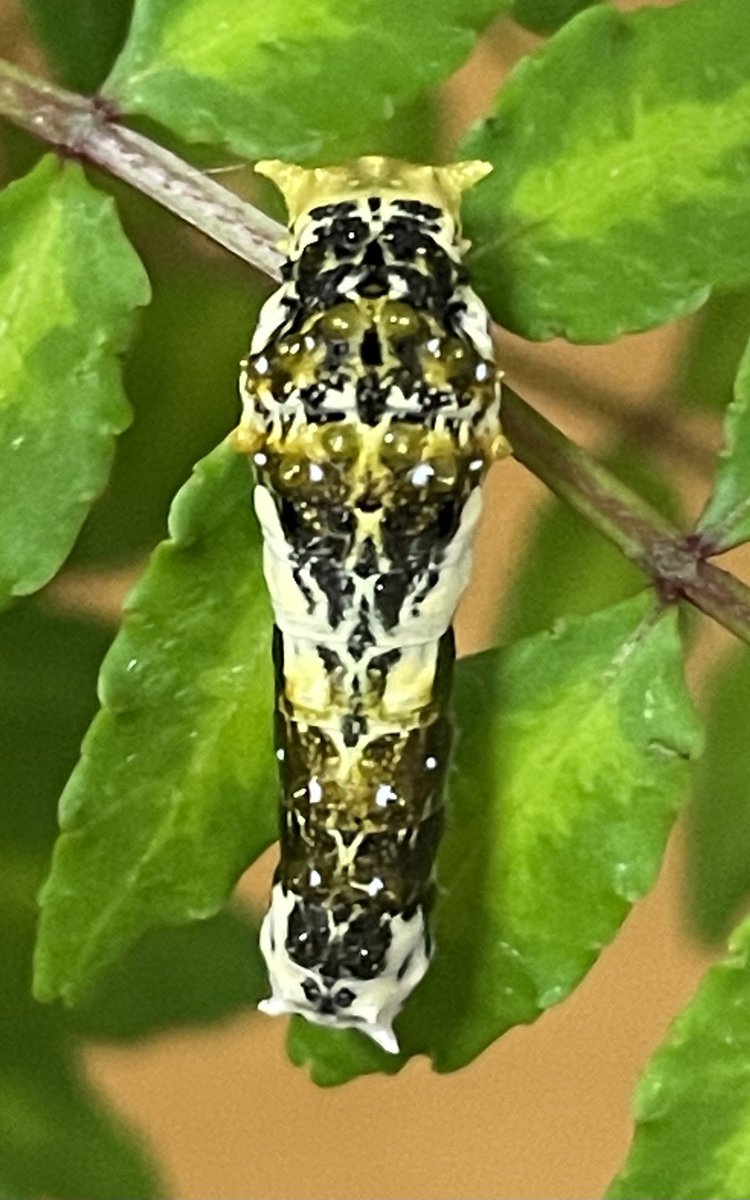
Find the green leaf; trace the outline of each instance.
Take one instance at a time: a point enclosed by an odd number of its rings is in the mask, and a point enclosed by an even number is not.
[[[181,923],[218,912],[241,871],[275,838],[277,781],[270,740],[273,697],[269,644],[271,619],[260,567],[259,537],[251,510],[251,479],[246,460],[224,445],[203,461],[176,500],[170,519],[172,541],[162,544],[128,604],[124,624],[105,661],[99,685],[103,706],[84,743],[82,758],[63,795],[60,812],[61,834],[43,895],[35,981],[37,996],[74,1002],[147,930],[163,923]]]
[[[0,617],[0,769],[2,776],[2,804],[0,808],[0,962],[3,966],[0,993],[0,1157],[3,1194],[14,1197],[56,1197],[66,1200],[138,1200],[159,1193],[155,1175],[134,1136],[103,1105],[84,1080],[59,1013],[37,1005],[30,995],[31,959],[36,914],[34,900],[54,834],[54,811],[59,791],[95,705],[96,670],[108,638],[102,631],[46,615],[27,601]]]
[[[209,1024],[255,1006],[267,992],[267,976],[258,945],[258,928],[238,912],[223,912],[211,918],[188,925],[151,930],[107,978],[96,994],[69,1015],[74,1028],[85,1037],[109,1040],[132,1040],[177,1027]]]
[[[459,663],[455,700],[457,743],[446,832],[439,856],[439,895],[435,925],[437,953],[428,975],[396,1024],[404,1054],[394,1059],[352,1031],[338,1034],[298,1022],[290,1030],[290,1055],[296,1063],[309,1063],[315,1082],[330,1085],[371,1070],[396,1071],[414,1053],[428,1053],[440,1072],[461,1068],[510,1027],[531,1020],[569,994],[616,932],[632,905],[654,882],[674,813],[688,786],[687,759],[698,752],[701,736],[682,679],[682,653],[675,610],[656,611],[651,595],[642,594],[614,608],[561,624],[553,631],[519,642],[503,651],[476,655]]]
[[[691,910],[696,927],[706,939],[716,939],[725,935],[739,906],[750,893],[750,749],[747,738],[747,722],[750,709],[750,651],[739,646],[719,667],[710,678],[706,699],[708,715],[707,722],[706,754],[696,775],[693,803],[689,811],[689,872]]]
[[[129,39],[106,85],[106,92],[125,112],[147,114],[188,139],[225,145],[254,159],[268,155],[307,160],[342,159],[348,155],[378,150],[383,126],[400,109],[446,78],[470,53],[482,28],[507,5],[508,0],[411,0],[407,12],[401,0],[352,0],[345,6],[334,0],[302,0],[228,6],[224,0],[137,0]]]
[[[148,302],[148,281],[138,259],[121,231],[111,200],[89,186],[79,166],[47,157],[27,177],[8,187],[0,196],[0,412],[0,603],[38,589],[54,574],[70,550],[91,503],[106,481],[114,447],[114,436],[128,424],[129,412],[121,385],[117,354],[125,344],[133,307]]]
[[[724,411],[732,399],[734,384],[740,360],[747,345],[750,328],[750,288],[714,293],[700,312],[693,319],[689,337],[676,373],[676,378],[670,389],[678,395],[682,403],[690,408]]]
[[[750,539],[750,344],[748,344],[740,364],[734,387],[734,398],[728,409],[725,422],[725,445],[721,452],[712,494],[698,524],[698,530],[703,541],[712,548],[711,553],[722,552]]]
[[[133,0],[68,0],[62,5],[56,0],[22,0],[23,7],[28,15],[31,25],[60,81],[66,87],[78,92],[93,93],[102,83],[125,40],[133,6]]]
[[[544,503],[526,543],[523,558],[503,604],[502,643],[510,642],[550,627],[562,616],[588,613],[613,604],[643,589],[644,574],[608,540],[566,504],[551,496]],[[608,469],[663,514],[676,522],[679,518],[679,504],[644,452],[642,445],[622,444],[603,460]]]
[[[674,1024],[664,1045],[657,1051],[637,1089],[635,1103],[636,1131],[628,1160],[607,1193],[608,1200],[717,1200],[744,1200],[750,1193],[750,1074],[747,1067],[750,1050],[750,922],[744,922],[730,942],[730,957],[710,970],[689,1005]]]
[[[513,0],[509,13],[516,21],[527,29],[539,35],[546,36],[553,33],[581,11],[601,0]]]
[[[474,279],[499,321],[522,335],[540,340],[561,334],[574,341],[604,342],[628,331],[651,328],[700,307],[713,286],[740,286],[750,281],[750,187],[750,9],[745,0],[688,0],[664,10],[646,6],[626,15],[607,5],[594,7],[563,28],[552,40],[520,63],[501,92],[496,114],[469,136],[461,153],[491,160],[495,171],[466,197],[466,227],[476,246],[471,261]]]

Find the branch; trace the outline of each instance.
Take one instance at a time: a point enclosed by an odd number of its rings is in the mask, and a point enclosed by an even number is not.
[[[84,98],[31,76],[0,59],[0,114],[68,155],[98,165],[151,198],[253,266],[278,280],[282,256],[277,247],[284,228],[260,211],[150,139],[115,122],[115,115],[105,101]]]
[[[666,602],[684,598],[746,642],[750,642],[750,589],[734,576],[706,561],[717,549],[695,534],[685,535],[510,390],[503,389],[503,425],[516,458],[614,544],[650,577]]]
[[[117,122],[117,115],[106,101],[81,97],[35,78],[0,59],[0,114],[65,153],[97,165],[136,188],[253,266],[278,280],[282,257],[277,245],[284,232],[275,221],[157,144]],[[666,602],[684,597],[742,639],[750,643],[750,589],[733,576],[705,561],[716,549],[696,535],[684,535],[506,387],[504,391],[504,424],[517,459],[616,545],[651,577]]]

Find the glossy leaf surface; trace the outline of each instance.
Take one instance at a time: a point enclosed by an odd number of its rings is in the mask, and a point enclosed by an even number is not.
[[[336,0],[270,0],[228,8],[224,0],[137,0],[130,36],[105,89],[128,113],[146,113],[187,139],[222,144],[253,159],[268,156],[334,162],[353,154],[382,151],[383,122],[447,77],[469,55],[482,28],[506,6],[507,0],[412,0],[406,8],[401,0],[352,0],[344,6]]]
[[[111,200],[92,188],[78,165],[47,157],[27,176],[0,193],[0,495],[0,604],[41,587],[56,571],[68,553],[92,502],[107,480],[116,437],[129,423],[129,411],[121,385],[118,355],[127,340],[133,308],[146,303],[150,292],[145,272],[122,231]]]
[[[39,998],[77,1000],[146,930],[164,923],[180,923],[218,912],[242,870],[274,839],[276,827],[276,780],[271,746],[272,685],[269,647],[270,617],[260,569],[259,539],[251,509],[251,480],[247,461],[223,445],[202,462],[175,502],[170,519],[172,540],[161,545],[129,602],[124,623],[105,661],[99,686],[103,707],[84,743],[82,758],[61,801],[61,834],[42,899],[42,915],[36,963],[36,988]]]
[[[595,7],[571,22],[535,53],[522,60],[501,92],[495,115],[468,137],[462,153],[491,160],[495,171],[466,197],[467,230],[476,245],[471,258],[475,280],[499,322],[532,339],[563,335],[574,341],[608,342],[624,332],[654,327],[700,307],[713,286],[739,286],[750,281],[750,243],[745,235],[750,218],[750,9],[744,0],[689,0],[667,8],[645,6],[625,15],[609,5]]]

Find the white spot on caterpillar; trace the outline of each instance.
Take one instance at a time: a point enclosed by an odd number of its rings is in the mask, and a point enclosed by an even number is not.
[[[378,806],[385,807],[390,803],[397,799],[397,795],[391,786],[387,784],[382,784],[377,787],[375,798]]]
[[[416,487],[422,487],[427,486],[435,474],[434,468],[429,463],[421,463],[411,471],[409,478],[412,484]]]

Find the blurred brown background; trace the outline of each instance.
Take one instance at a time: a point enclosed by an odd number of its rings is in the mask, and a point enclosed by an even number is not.
[[[630,1102],[635,1082],[673,1017],[690,995],[710,956],[686,933],[682,876],[683,835],[677,831],[658,887],[640,907],[573,997],[530,1027],[513,1031],[462,1072],[440,1077],[415,1060],[396,1078],[367,1078],[332,1091],[320,1091],[284,1059],[285,1022],[247,1015],[219,1028],[167,1035],[137,1048],[91,1048],[88,1070],[117,1108],[150,1137],[173,1193],[182,1200],[320,1197],[332,1198],[545,1197],[599,1197],[625,1155],[631,1131]],[[612,347],[533,346],[500,332],[499,353],[513,385],[573,438],[602,453],[624,432],[640,434],[656,443],[663,466],[680,487],[688,515],[697,514],[708,492],[720,428],[717,417],[692,417],[686,432],[677,411],[681,368],[692,320],[658,332],[624,339]],[[512,460],[496,467],[488,489],[487,509],[478,542],[475,576],[457,621],[463,653],[491,645],[502,611],[505,580],[528,536],[545,489]],[[445,91],[441,99],[449,141],[485,110],[508,68],[537,41],[508,22],[500,22]],[[705,672],[729,643],[720,630],[701,620],[690,661],[690,678],[698,699]],[[122,594],[121,577],[93,590],[88,575],[68,585],[69,600],[106,608]],[[272,867],[272,854],[254,869],[242,888],[252,900],[262,896]],[[5,0],[3,52],[15,30],[13,5]],[[726,565],[748,577],[740,552],[727,556]]]

